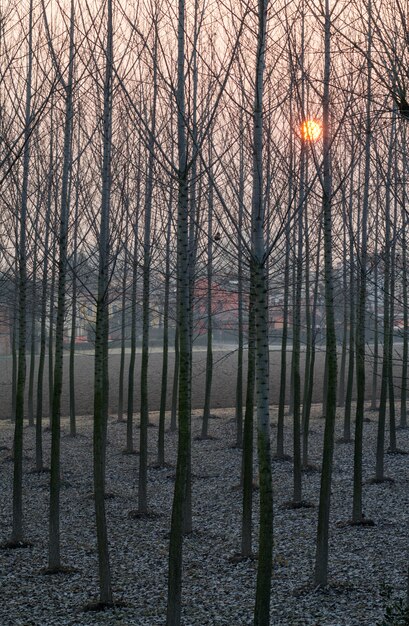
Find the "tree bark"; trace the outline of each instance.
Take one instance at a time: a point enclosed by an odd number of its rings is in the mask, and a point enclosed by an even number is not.
[[[407,255],[406,230],[404,227],[402,230],[402,274],[403,318],[403,343],[402,366],[401,385],[400,408],[401,412],[400,419],[400,428],[407,428],[407,396],[408,374],[408,368],[409,348],[408,343],[409,333],[408,304]],[[402,224],[404,224],[406,220],[406,214],[404,209],[402,209]]]
[[[40,343],[39,363],[38,367],[37,388],[36,419],[36,471],[39,472],[43,471],[43,445],[42,440],[43,406],[43,395],[44,373],[46,350],[46,328],[47,306],[48,277],[49,257],[49,242],[51,227],[51,212],[52,194],[54,147],[53,126],[53,116],[51,116],[50,145],[50,149],[46,212],[46,218],[44,248],[44,253],[42,275],[41,316]]]
[[[169,337],[169,311],[170,289],[170,248],[172,215],[173,192],[171,187],[169,195],[167,221],[165,271],[164,300],[163,329],[162,369],[161,382],[161,392],[159,416],[158,443],[158,465],[162,468],[165,464],[165,420],[167,393],[168,363]]]
[[[334,314],[334,295],[332,257],[332,219],[331,202],[332,196],[331,163],[330,101],[331,17],[329,6],[329,0],[325,0],[325,24],[323,98],[323,204],[324,238],[325,305],[326,317],[326,339],[327,371],[326,405],[324,439],[317,535],[317,542],[315,568],[315,585],[326,586],[328,581],[328,558],[329,524],[334,442],[334,432],[336,408],[337,374],[337,351]]]
[[[256,357],[255,328],[254,294],[250,292],[250,298],[248,320],[248,356],[247,379],[246,398],[242,460],[242,515],[241,538],[241,555],[248,558],[252,553],[252,513],[253,491],[253,429],[255,378],[255,361]]]
[[[384,460],[385,438],[386,408],[387,404],[388,386],[390,371],[389,365],[390,353],[390,251],[391,244],[390,221],[391,187],[392,166],[393,158],[393,152],[395,137],[395,117],[394,115],[389,144],[388,164],[386,178],[385,203],[385,234],[384,257],[384,284],[383,288],[384,294],[383,353],[380,400],[379,405],[376,456],[375,478],[378,482],[384,480]]]
[[[367,61],[367,103],[365,127],[365,154],[363,198],[361,224],[361,243],[359,283],[356,341],[357,397],[355,427],[353,493],[352,518],[353,522],[360,522],[362,518],[362,462],[363,428],[366,377],[365,368],[365,339],[367,280],[367,258],[368,236],[367,232],[369,201],[370,169],[371,159],[371,131],[372,73],[371,55],[372,45],[372,7],[371,0],[368,1],[368,38]]]
[[[155,28],[153,52],[153,87],[150,135],[148,143],[148,165],[145,194],[143,262],[142,335],[141,374],[141,384],[140,391],[141,395],[140,414],[140,444],[138,490],[138,511],[143,514],[148,512],[148,497],[147,493],[148,483],[147,469],[148,465],[148,426],[149,418],[148,395],[149,336],[150,310],[150,280],[152,245],[153,236],[151,232],[152,205],[154,170],[156,119],[156,109],[158,89],[157,73],[158,69],[157,58],[158,41],[157,22]]]
[[[50,481],[49,541],[49,550],[48,565],[49,569],[57,571],[61,566],[60,547],[60,434],[61,400],[63,376],[63,352],[67,266],[68,227],[70,196],[70,178],[72,162],[73,93],[74,53],[74,0],[71,3],[69,60],[68,79],[66,84],[61,78],[62,86],[65,91],[65,108],[61,203],[59,218],[60,227],[59,232],[58,286],[57,295],[57,313],[55,335],[55,348],[54,377],[51,420],[51,448]]]
[[[253,158],[252,187],[252,266],[251,277],[254,282],[254,298],[256,337],[256,392],[257,414],[257,442],[260,490],[259,550],[254,617],[254,626],[270,626],[270,600],[272,569],[273,529],[273,502],[270,443],[269,398],[269,348],[268,307],[265,232],[265,205],[263,197],[263,97],[267,26],[268,0],[259,0],[258,9],[257,51],[255,73],[255,85],[253,119]]]
[[[191,365],[190,326],[190,275],[188,179],[186,143],[185,112],[185,0],[178,0],[178,48],[177,71],[177,129],[178,151],[178,203],[177,226],[177,322],[179,347],[178,414],[178,443],[176,476],[172,509],[169,551],[168,590],[166,626],[179,626],[181,621],[182,563],[183,538],[185,518],[185,503],[187,494],[190,441],[190,387]]]
[[[95,346],[94,399],[94,426],[93,449],[94,488],[99,574],[99,586],[100,602],[105,605],[112,605],[113,600],[105,506],[105,475],[106,435],[108,412],[108,334],[109,330],[108,303],[109,268],[109,231],[111,184],[112,120],[113,35],[112,12],[112,0],[107,0],[107,36],[105,52],[105,71],[103,91],[103,150],[101,213],[99,235],[99,259]]]
[[[20,228],[18,254],[19,289],[18,296],[19,300],[18,321],[19,325],[18,342],[18,356],[15,413],[15,421],[13,451],[13,500],[12,507],[13,511],[11,543],[17,544],[23,542],[23,433],[24,411],[24,397],[26,374],[26,301],[27,279],[26,239],[28,190],[30,157],[31,115],[32,86],[33,52],[33,0],[30,0],[29,11],[29,33],[26,90],[23,162],[23,171],[20,214],[19,219]]]

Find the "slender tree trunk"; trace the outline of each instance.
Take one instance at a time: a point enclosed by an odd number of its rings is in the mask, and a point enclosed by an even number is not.
[[[301,426],[300,422],[301,402],[300,348],[301,322],[302,271],[303,249],[303,232],[302,223],[303,217],[302,208],[304,203],[305,189],[305,145],[303,144],[301,150],[301,157],[299,197],[299,213],[297,220],[296,272],[295,299],[293,307],[294,312],[293,325],[293,439],[293,499],[294,503],[300,503],[302,499],[301,451]]]
[[[191,277],[189,265],[190,258],[189,243],[189,214],[185,114],[185,0],[178,0],[178,50],[177,73],[177,126],[178,148],[178,199],[177,234],[177,320],[179,348],[178,423],[178,443],[176,476],[172,509],[169,551],[168,590],[166,626],[179,626],[181,621],[182,563],[183,536],[185,517],[185,501],[187,496],[190,441],[190,387],[191,365],[190,327],[190,287],[189,282]]]
[[[120,363],[118,392],[118,423],[124,423],[123,413],[124,415],[124,387],[125,365],[126,339],[126,300],[127,290],[128,268],[128,247],[125,245],[122,283],[121,306],[121,342]],[[125,207],[124,214],[126,222],[125,231],[125,240],[128,241],[129,215],[128,211],[127,200],[124,200]]]
[[[113,42],[112,0],[107,0],[107,39],[105,51],[105,72],[103,94],[104,99],[103,110],[103,148],[102,181],[101,216],[99,234],[99,260],[95,347],[94,402],[94,435],[93,444],[94,490],[98,554],[100,603],[110,606],[113,602],[105,505],[105,475],[106,435],[108,412],[108,336],[109,332],[108,301],[109,267],[109,229],[111,182],[112,115]]]
[[[347,347],[348,306],[347,295],[347,246],[346,233],[347,229],[346,218],[346,199],[344,193],[342,198],[343,214],[343,254],[342,258],[343,268],[342,280],[343,292],[343,330],[341,354],[341,358],[339,379],[338,400],[338,407],[345,407],[345,379],[346,369]]]
[[[18,319],[19,301],[18,278],[18,259],[16,259],[15,280],[14,292],[15,291],[13,307],[12,345],[12,407],[11,420],[14,424],[16,416],[16,405],[17,383],[18,359],[17,348],[18,350]]]
[[[314,374],[316,347],[316,324],[318,297],[320,267],[321,235],[321,224],[319,228],[317,247],[317,254],[313,303],[311,319],[311,340],[310,355],[308,359],[306,356],[306,369],[308,372],[305,383],[306,389],[306,393],[304,397],[303,413],[302,420],[302,465],[304,469],[308,469],[309,463],[309,429],[311,408],[314,383]]]
[[[32,280],[32,303],[31,318],[30,341],[30,361],[29,376],[28,399],[28,420],[29,426],[34,426],[34,380],[35,372],[36,350],[36,318],[37,312],[36,299],[37,287],[36,289],[37,273],[37,264],[38,250],[37,239],[34,245],[34,254]]]
[[[354,241],[352,227],[352,223],[350,226],[349,263],[350,268],[349,273],[349,328],[349,350],[348,367],[347,382],[345,404],[344,417],[343,440],[348,443],[351,439],[351,422],[352,402],[354,375],[356,331],[355,330],[355,300],[356,284],[354,266]],[[352,190],[351,197],[352,199]]]
[[[294,330],[294,313],[295,303],[296,281],[296,257],[295,253],[296,247],[296,229],[292,228],[291,233],[292,237],[291,248],[291,317],[291,322],[290,326],[291,330],[291,339],[293,338]],[[293,412],[294,390],[293,391],[294,383],[294,354],[291,349],[290,366],[290,383],[289,396],[288,415],[292,416]]]
[[[60,227],[59,233],[58,285],[56,326],[55,335],[55,351],[54,374],[51,420],[51,448],[50,481],[49,541],[49,547],[48,566],[50,571],[57,571],[61,568],[60,545],[60,434],[61,400],[63,376],[63,354],[67,261],[68,229],[70,194],[70,178],[72,162],[73,91],[74,53],[74,4],[72,0],[71,5],[70,30],[70,43],[68,81],[63,86],[65,90],[65,112],[61,202],[59,218]]]
[[[172,188],[169,193],[169,199],[167,221],[165,270],[164,301],[163,336],[161,392],[159,418],[158,441],[158,465],[162,468],[165,464],[165,420],[167,393],[168,363],[169,337],[169,311],[170,289],[170,247],[172,218],[173,196]]]
[[[242,519],[241,542],[241,552],[244,557],[249,557],[252,553],[252,513],[253,491],[253,423],[254,407],[256,346],[255,339],[255,325],[254,294],[250,291],[250,298],[248,320],[248,356],[247,379],[246,398],[242,460],[242,485],[243,489],[242,498]]]
[[[396,248],[397,226],[397,192],[396,177],[394,183],[395,188],[393,193],[394,201],[393,229],[392,232],[391,261],[390,302],[390,326],[389,331],[390,335],[389,344],[389,356],[388,361],[389,371],[388,375],[389,389],[389,453],[396,453],[397,448],[396,433],[396,421],[395,398],[393,363],[394,333],[395,315],[395,291],[396,269]],[[398,172],[397,155],[395,150],[393,171]]]
[[[209,180],[209,196],[208,219],[208,230],[207,259],[207,343],[206,366],[205,395],[204,408],[202,425],[201,438],[208,438],[208,429],[210,414],[211,391],[212,387],[213,369],[213,344],[212,295],[213,259],[213,230],[212,226],[213,218],[213,188],[210,175]],[[209,163],[212,163],[212,151],[210,146],[209,151]]]
[[[375,411],[377,407],[378,374],[379,350],[379,325],[378,314],[379,310],[378,303],[379,299],[378,292],[378,277],[379,273],[378,268],[378,249],[379,225],[378,212],[375,213],[375,241],[374,256],[375,260],[374,275],[374,339],[373,362],[372,389],[371,400],[371,405],[370,407],[371,411]]]
[[[126,454],[134,454],[133,435],[133,418],[134,396],[135,369],[136,351],[136,309],[137,287],[137,278],[138,264],[137,260],[138,244],[138,238],[139,222],[137,220],[134,226],[134,247],[133,254],[132,277],[131,304],[131,330],[130,353],[130,358],[128,374],[128,387],[127,410],[126,443]],[[139,190],[137,196],[139,201]]]
[[[355,427],[353,493],[352,518],[353,522],[358,523],[362,520],[362,462],[363,428],[366,377],[365,368],[365,351],[366,299],[367,291],[366,284],[367,262],[367,231],[369,200],[370,171],[371,155],[371,133],[372,127],[371,112],[372,92],[371,69],[372,29],[371,0],[368,1],[368,36],[367,69],[368,73],[367,82],[367,103],[365,127],[365,150],[364,183],[361,226],[361,247],[357,321],[356,340],[357,397]]]
[[[351,424],[352,402],[354,378],[355,356],[356,334],[355,322],[356,312],[356,300],[355,296],[357,292],[358,282],[355,276],[355,255],[354,248],[355,244],[353,224],[353,200],[354,196],[353,191],[354,186],[353,167],[351,167],[350,184],[349,215],[348,229],[349,233],[349,330],[349,351],[347,381],[344,414],[343,440],[346,444],[351,441]],[[360,208],[358,204],[358,215]]]
[[[147,469],[148,465],[148,427],[149,417],[148,394],[149,335],[150,311],[150,280],[152,245],[151,221],[154,171],[156,119],[156,108],[158,88],[157,73],[157,66],[158,33],[156,27],[154,38],[153,61],[153,88],[150,136],[148,147],[148,165],[145,196],[144,227],[143,285],[142,324],[141,384],[140,391],[141,395],[140,414],[140,444],[138,490],[138,511],[143,514],[147,513],[148,505],[147,487],[148,483]]]
[[[237,292],[238,304],[238,341],[237,364],[236,393],[236,446],[240,449],[243,445],[243,377],[244,345],[243,310],[243,246],[241,237],[243,226],[244,186],[244,142],[240,141],[239,166],[239,186],[238,209],[238,228],[239,236],[238,241],[237,260],[238,294]],[[240,127],[240,136],[243,137],[244,132],[243,115],[241,112],[239,121]]]
[[[329,6],[329,0],[325,0],[325,26],[323,98],[323,204],[324,238],[325,303],[326,319],[326,351],[328,368],[327,373],[326,404],[324,441],[317,536],[317,543],[315,569],[315,585],[327,586],[328,578],[328,559],[329,525],[334,442],[334,432],[336,408],[337,374],[337,349],[334,316],[334,295],[332,257],[332,216],[331,205],[332,191],[330,151],[331,147],[330,120],[330,68],[331,16]]]
[[[199,212],[200,204],[197,198],[201,196],[197,173],[197,161],[196,154],[198,139],[198,43],[200,25],[199,20],[199,3],[194,2],[194,17],[192,51],[191,61],[192,73],[191,137],[192,143],[192,157],[189,167],[185,166],[186,176],[190,178],[188,192],[189,196],[188,201],[188,246],[189,258],[188,262],[189,282],[189,301],[184,304],[188,306],[189,344],[189,364],[190,370],[189,374],[188,397],[187,403],[189,408],[188,429],[187,471],[185,499],[183,505],[183,531],[185,536],[192,532],[192,473],[191,450],[191,388],[192,372],[193,328],[194,298],[195,272],[198,249],[199,227],[201,220]],[[184,152],[187,156],[187,149],[186,136]]]
[[[51,118],[50,145],[49,173],[47,194],[46,217],[42,282],[41,311],[40,347],[37,386],[36,421],[36,471],[39,472],[43,471],[43,454],[42,431],[43,409],[43,397],[44,371],[46,352],[46,328],[47,306],[48,278],[49,256],[49,242],[51,226],[52,181],[53,177],[53,149],[53,118]]]
[[[33,0],[30,0],[29,11],[29,33],[26,90],[23,165],[23,171],[20,216],[19,223],[20,228],[18,254],[19,288],[18,296],[19,302],[18,321],[19,319],[17,382],[16,391],[14,440],[13,445],[13,496],[12,511],[13,509],[11,543],[18,544],[23,542],[23,434],[24,408],[24,397],[26,374],[26,300],[27,280],[26,231],[30,153],[32,82],[33,54]]]
[[[324,368],[324,374],[322,392],[323,401],[322,402],[322,417],[325,418],[327,410],[327,396],[326,392],[328,384],[328,360],[327,353],[325,353]]]
[[[254,296],[256,339],[256,392],[257,414],[257,442],[260,490],[259,552],[254,613],[254,626],[270,626],[270,600],[272,569],[273,529],[273,502],[270,443],[269,398],[269,340],[265,229],[265,206],[263,195],[263,96],[267,27],[268,0],[259,0],[258,9],[258,26],[253,121],[253,136],[252,225],[252,269],[251,276],[254,286]]]
[[[284,418],[285,412],[286,390],[287,360],[288,317],[289,313],[289,282],[290,260],[290,230],[288,221],[286,226],[285,241],[285,258],[284,279],[283,328],[282,333],[281,352],[280,383],[277,430],[277,441],[276,458],[284,458]]]
[[[74,212],[73,237],[72,277],[72,291],[71,314],[71,329],[69,359],[69,385],[70,407],[70,437],[76,437],[76,405],[75,401],[76,397],[75,388],[75,352],[76,344],[77,322],[77,257],[78,235],[79,203],[80,167],[80,158],[78,157],[76,181],[75,186],[75,208]],[[80,149],[78,135],[78,152]]]
[[[49,407],[49,422],[51,428],[52,405],[54,378],[54,332],[55,294],[56,272],[56,264],[54,260],[56,256],[56,246],[57,238],[54,236],[51,253],[52,265],[50,290],[49,303],[49,322],[48,345],[48,375]],[[55,206],[53,231],[57,233],[57,221],[58,209],[56,201]]]
[[[308,400],[309,378],[311,374],[310,366],[311,362],[312,331],[311,324],[311,313],[310,290],[311,286],[310,275],[310,234],[309,230],[307,205],[305,203],[304,218],[304,230],[305,252],[305,317],[306,339],[305,362],[302,409],[301,426],[302,432],[304,429],[305,416],[307,408]]]
[[[242,251],[239,250],[238,254],[240,259],[238,273],[238,338],[237,361],[236,395],[236,447],[241,448],[243,445],[243,374],[244,352],[244,335],[243,312],[243,280],[242,257]],[[241,245],[239,242],[239,249]]]
[[[391,285],[390,280],[390,249],[391,245],[390,222],[391,186],[393,155],[393,151],[395,139],[395,117],[394,115],[389,145],[388,166],[386,179],[385,202],[385,236],[384,259],[384,295],[383,354],[380,398],[379,407],[377,439],[375,478],[378,481],[384,481],[384,460],[385,438],[386,408],[387,404],[388,385],[390,370],[389,366],[390,352],[390,289]]]
[[[175,329],[174,348],[174,353],[175,355],[173,381],[172,395],[171,412],[171,416],[170,431],[174,433],[177,429],[177,411],[178,399],[179,377],[179,330],[177,324]],[[178,310],[178,305],[176,302],[176,307]]]
[[[408,286],[407,273],[408,269],[407,264],[407,255],[406,230],[403,226],[402,231],[402,274],[403,318],[403,342],[402,365],[401,387],[400,406],[401,410],[400,421],[400,428],[407,428],[407,396],[408,374],[408,360],[409,356],[408,343],[409,330],[408,309]],[[402,210],[402,224],[405,224],[406,220],[406,214],[403,208]]]

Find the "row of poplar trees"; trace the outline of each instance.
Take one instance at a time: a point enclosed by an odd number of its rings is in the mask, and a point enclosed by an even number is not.
[[[27,381],[29,421],[36,425],[36,471],[43,471],[43,384],[48,342],[51,442],[49,533],[49,571],[60,572],[60,427],[66,312],[71,311],[70,378],[70,433],[76,435],[74,343],[79,293],[94,305],[94,489],[101,605],[113,605],[105,503],[105,462],[109,397],[109,346],[111,304],[119,302],[121,342],[118,419],[127,421],[126,451],[132,453],[137,318],[141,328],[140,427],[138,513],[148,513],[148,366],[152,310],[163,297],[163,360],[157,463],[165,464],[165,419],[168,372],[169,328],[176,332],[171,427],[178,430],[177,466],[170,529],[167,626],[181,624],[183,538],[192,530],[191,467],[192,356],[196,278],[204,276],[207,341],[206,392],[201,437],[208,437],[212,381],[213,277],[236,278],[238,351],[236,410],[236,444],[243,449],[243,510],[241,555],[246,558],[252,554],[253,412],[256,417],[256,442],[260,488],[259,543],[254,625],[269,626],[273,541],[272,453],[270,437],[269,351],[271,303],[281,293],[283,322],[278,423],[275,457],[285,458],[284,441],[288,331],[292,306],[291,408],[293,417],[294,506],[303,506],[301,470],[308,467],[308,438],[318,326],[325,327],[324,438],[314,580],[316,585],[327,585],[330,499],[337,400],[344,409],[344,441],[350,441],[354,425],[354,486],[350,519],[357,524],[363,522],[362,466],[363,426],[369,326],[374,339],[372,355],[372,409],[380,393],[375,479],[384,480],[386,411],[389,398],[390,450],[397,450],[393,361],[394,319],[397,302],[403,311],[403,352],[400,391],[400,423],[405,427],[408,344],[406,260],[406,119],[409,115],[406,93],[407,27],[403,7],[382,3],[297,0],[292,3],[250,0],[214,7],[202,0],[134,3],[107,0],[96,7],[72,1],[32,0],[0,8],[1,101],[0,99],[1,250],[2,280],[16,283],[13,332],[13,416],[14,422],[13,527],[8,547],[24,544],[23,487],[23,430]],[[131,318],[128,399],[124,398],[126,326]],[[34,401],[35,318],[40,318],[37,394]],[[302,337],[306,344],[305,378],[301,383],[300,356]],[[354,376],[357,390],[355,421],[351,420]],[[305,131],[304,121],[311,119],[320,132]],[[368,294],[373,294],[375,315],[369,313]],[[242,379],[245,354],[248,360],[246,385]],[[29,376],[26,382],[26,351],[29,342]],[[338,376],[337,344],[341,344]]]

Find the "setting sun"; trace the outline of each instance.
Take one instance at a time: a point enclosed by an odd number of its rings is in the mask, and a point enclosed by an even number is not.
[[[320,121],[315,119],[308,119],[303,121],[301,125],[301,135],[303,140],[312,142],[316,141],[320,139],[322,135],[322,125]]]

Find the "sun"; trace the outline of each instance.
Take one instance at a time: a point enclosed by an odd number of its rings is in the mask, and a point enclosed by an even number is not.
[[[302,122],[301,127],[301,136],[304,141],[314,142],[320,139],[322,135],[322,125],[320,121],[312,118],[311,119],[307,119]]]

